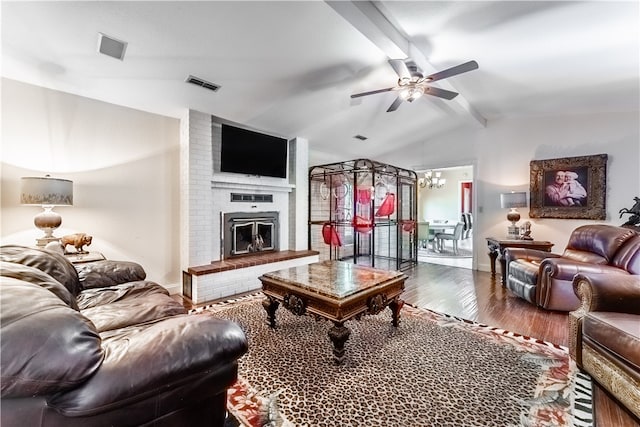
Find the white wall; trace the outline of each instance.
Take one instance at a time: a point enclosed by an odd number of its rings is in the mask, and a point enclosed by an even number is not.
[[[572,230],[581,225],[589,223],[610,223],[616,225],[622,224],[627,218],[619,219],[618,212],[621,208],[632,206],[634,196],[640,196],[640,116],[638,112],[589,115],[542,116],[533,118],[515,118],[490,121],[485,129],[468,129],[450,133],[403,150],[385,155],[385,161],[401,167],[426,169],[441,166],[474,164],[474,220],[474,247],[479,269],[487,271],[489,267],[485,237],[491,236],[500,237],[505,236],[507,224],[506,212],[500,208],[499,197],[500,193],[513,190],[529,192],[529,161],[536,160],[608,153],[606,200],[607,218],[603,221],[554,219],[528,219],[528,208],[519,209],[522,216],[521,221],[530,220],[532,224],[532,236],[538,240],[549,240],[555,244],[554,251],[561,252],[565,247]]]
[[[74,181],[74,206],[55,208],[63,216],[63,224],[55,233],[57,237],[76,232],[85,232],[93,236],[93,242],[87,249],[101,252],[110,259],[133,260],[143,265],[150,279],[169,287],[179,285],[181,278],[179,261],[179,120],[173,119],[9,80],[2,78],[2,100],[1,243],[33,245],[42,232],[33,226],[33,217],[42,209],[19,204],[19,177],[50,175]]]
[[[74,206],[56,209],[63,215],[63,224],[57,235],[84,231],[95,236],[89,249],[101,251],[110,258],[135,260],[144,266],[152,279],[164,284],[180,283],[179,247],[180,243],[180,225],[179,124],[176,120],[4,79],[2,83],[2,112],[1,233],[2,243],[34,244],[40,232],[33,227],[32,218],[39,210],[35,207],[20,206],[17,200],[20,176],[50,174],[74,180]],[[640,196],[640,150],[639,113],[631,113],[506,119],[491,121],[485,129],[468,129],[447,134],[405,150],[392,152],[384,156],[384,162],[405,168],[474,165],[474,248],[480,269],[489,270],[484,237],[505,235],[507,226],[506,213],[499,206],[499,193],[512,190],[529,191],[529,161],[534,160],[605,153],[609,154],[607,188],[607,223],[622,224],[617,211],[632,204],[634,196]],[[533,238],[555,242],[555,250],[562,251],[574,227],[594,221],[551,219],[531,219]],[[528,219],[528,208],[520,209],[523,221]]]

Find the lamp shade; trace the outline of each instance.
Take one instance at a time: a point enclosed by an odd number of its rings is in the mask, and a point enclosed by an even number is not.
[[[510,209],[515,208],[526,207],[527,205],[526,192],[513,192],[509,193],[501,193],[500,198],[501,208],[506,208]]]
[[[73,181],[62,179],[47,177],[25,177],[21,178],[21,204],[26,205],[31,205],[66,206],[73,205]]]

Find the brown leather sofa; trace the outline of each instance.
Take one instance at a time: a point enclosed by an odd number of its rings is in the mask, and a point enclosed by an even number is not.
[[[586,372],[634,415],[640,421],[640,275],[578,274],[573,283],[574,292],[581,300],[581,307],[569,314],[570,338],[569,347],[571,356],[576,362],[578,367]]]
[[[521,298],[544,309],[569,312],[578,308],[581,303],[573,290],[573,278],[577,273],[594,274],[602,273],[613,274],[640,274],[640,237],[636,231],[626,228],[603,224],[580,226],[574,230],[563,253],[559,254],[524,248],[507,248],[504,253],[507,275],[504,286]]]
[[[226,418],[226,389],[237,379],[237,361],[247,350],[246,336],[237,324],[205,314],[190,314],[158,284],[144,280],[146,274],[140,265],[130,262],[100,261],[73,266],[62,254],[18,246],[2,246],[0,250],[0,308],[1,374],[0,423],[3,427],[20,426],[223,426]]]

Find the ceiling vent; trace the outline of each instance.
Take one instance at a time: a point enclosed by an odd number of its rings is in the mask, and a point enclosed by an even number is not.
[[[215,84],[194,76],[193,75],[189,75],[185,81],[192,84],[197,85],[215,92],[219,90],[221,86]]]
[[[354,136],[355,139],[360,139],[358,140],[364,141],[368,139],[367,137],[359,134]]]
[[[98,52],[116,59],[123,60],[128,43],[116,39],[106,35],[102,33],[97,33],[99,34],[98,45]]]

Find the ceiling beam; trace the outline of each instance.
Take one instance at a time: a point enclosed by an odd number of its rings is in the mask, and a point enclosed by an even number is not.
[[[325,2],[331,7],[357,30],[367,38],[391,59],[403,59],[410,58],[421,68],[425,75],[433,74],[438,71],[429,61],[419,48],[410,41],[408,37],[389,20],[381,10],[381,7],[370,1],[330,1]],[[459,94],[456,98],[446,103],[445,109],[449,109],[486,128],[486,120],[468,101],[463,95]],[[447,81],[440,80],[437,85],[444,89],[460,92]]]

